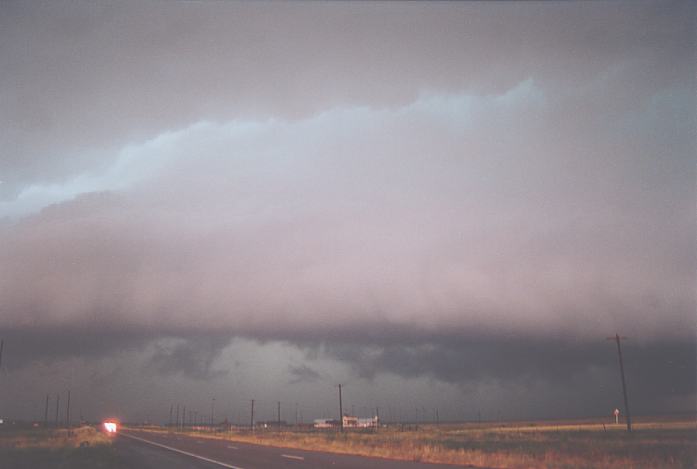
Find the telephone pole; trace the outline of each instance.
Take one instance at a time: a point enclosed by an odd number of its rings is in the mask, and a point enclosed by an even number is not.
[[[168,426],[171,430],[172,423],[173,409],[173,404],[170,405],[169,416]]]
[[[214,412],[214,408],[215,398],[212,398],[211,405],[211,414],[210,421],[211,431],[213,430]]]
[[[251,431],[254,432],[254,399],[252,399],[251,402],[251,408],[250,427]]]
[[[626,418],[627,431],[630,432],[632,431],[631,426],[631,416],[628,401],[627,393],[624,370],[623,365],[623,361],[621,349],[621,340],[626,340],[626,337],[621,337],[616,333],[615,337],[608,337],[607,340],[612,340],[616,341],[617,348],[619,360],[621,379]]]
[[[70,428],[70,402],[71,392],[72,391],[68,390],[67,402],[66,411],[66,425],[69,430]]]
[[[49,398],[49,394],[46,395],[45,406],[44,423],[44,427],[47,428],[48,426],[48,412]]]
[[[278,430],[280,433],[281,429],[281,403],[279,400],[277,403],[277,422]]]
[[[55,427],[58,428],[59,422],[59,409],[60,395],[61,394],[57,393],[56,401],[55,420]]]
[[[340,426],[340,430],[342,433],[344,429],[343,420],[343,415],[342,394],[342,384],[338,384],[339,400],[339,408],[340,412],[339,416]]]

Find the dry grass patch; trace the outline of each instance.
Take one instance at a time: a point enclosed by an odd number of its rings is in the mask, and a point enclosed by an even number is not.
[[[19,430],[9,429],[3,429],[0,433],[0,468],[29,469],[129,469],[128,463],[120,458],[111,444],[112,439],[90,427],[81,427],[70,431],[36,428]]]
[[[194,433],[199,438],[211,437],[264,445],[405,460],[499,468],[586,468],[625,469],[656,468],[677,469],[697,467],[697,422],[662,422],[658,423],[641,423],[630,435],[619,427],[598,424],[532,425],[489,427],[461,425],[423,426],[417,431],[400,431],[396,429],[381,429],[378,433],[358,432],[280,432],[264,431],[253,434],[246,432],[216,433]]]
[[[48,449],[69,448],[75,448],[81,445],[86,446],[90,446],[110,444],[110,439],[104,434],[89,426],[85,426],[69,430],[65,429],[31,429],[0,433],[0,448],[12,448],[21,449],[44,448]]]

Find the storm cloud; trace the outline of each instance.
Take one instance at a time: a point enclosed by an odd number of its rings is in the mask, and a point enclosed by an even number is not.
[[[530,80],[494,97],[451,96],[428,97],[392,111],[363,108],[333,110],[304,121],[201,123],[125,148],[113,166],[95,176],[108,190],[73,195],[86,176],[61,187],[72,200],[57,203],[2,229],[0,290],[4,299],[3,325],[91,322],[99,327],[129,326],[195,330],[227,329],[232,333],[284,339],[314,329],[319,334],[360,324],[370,329],[384,323],[430,330],[496,330],[503,333],[599,335],[619,329],[643,338],[693,334],[694,318],[693,278],[695,258],[691,252],[693,220],[692,185],[665,187],[662,180],[669,172],[677,182],[689,173],[688,158],[667,157],[653,162],[641,142],[634,142],[636,153],[616,161],[603,138],[600,143],[564,140],[566,148],[547,137],[556,134],[553,103]],[[124,184],[123,174],[134,179],[127,187],[108,187]],[[627,180],[627,172],[641,175]]]
[[[172,380],[219,381],[234,379],[226,353],[239,340],[251,340],[249,361],[266,347],[292,348],[296,361],[280,365],[281,381],[299,386],[337,378],[325,360],[348,368],[366,383],[389,374],[408,380],[426,377],[468,391],[480,381],[537,390],[542,384],[578,390],[607,380],[613,365],[604,338],[618,332],[631,338],[628,354],[644,365],[632,368],[644,409],[678,408],[695,393],[696,166],[695,7],[689,3],[533,4],[143,4],[26,4],[6,2],[0,6],[0,181],[0,335],[14,345],[13,372],[78,357],[141,356],[140,371]],[[587,413],[598,407],[600,391],[580,404]]]

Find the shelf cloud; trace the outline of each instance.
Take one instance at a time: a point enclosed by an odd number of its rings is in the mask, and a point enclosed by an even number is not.
[[[604,365],[592,347],[617,331],[632,338],[637,355],[653,364],[638,378],[647,383],[660,374],[668,384],[646,391],[645,398],[695,394],[694,373],[677,376],[695,363],[696,169],[694,162],[696,113],[694,7],[688,3],[615,3],[607,4],[259,4],[85,5],[62,11],[52,4],[3,3],[0,7],[0,277],[0,335],[16,343],[15,370],[86,354],[107,361],[125,349],[148,357],[143,370],[175,379],[226,380],[227,372],[219,361],[233,340],[280,344],[306,354],[307,363],[285,363],[286,383],[319,382],[332,374],[313,361],[318,356],[349,366],[363,380],[390,373],[407,378],[423,376],[463,386],[474,378],[545,381],[557,375],[566,385]],[[557,349],[569,366],[548,359]]]

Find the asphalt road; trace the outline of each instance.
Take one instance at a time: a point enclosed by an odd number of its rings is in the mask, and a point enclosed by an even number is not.
[[[114,445],[121,458],[125,459],[133,469],[221,469],[221,467],[231,469],[276,469],[280,468],[315,469],[442,469],[454,466],[393,460],[273,447],[211,439],[128,430],[122,431]]]

